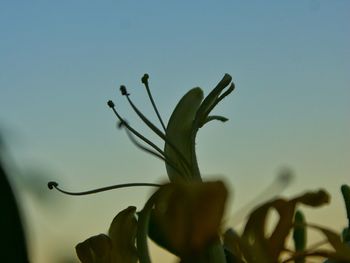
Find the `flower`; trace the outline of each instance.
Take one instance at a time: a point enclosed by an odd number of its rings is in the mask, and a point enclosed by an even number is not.
[[[117,215],[113,220],[110,226],[108,235],[100,234],[89,238],[76,246],[76,252],[79,258],[82,263],[136,263],[138,260],[137,251],[135,246],[135,242],[137,227],[137,221],[135,215],[136,207],[131,206],[117,214]]]
[[[171,182],[180,180],[184,181],[194,180],[201,181],[201,177],[197,161],[195,150],[195,142],[197,131],[207,123],[213,120],[218,120],[224,122],[228,120],[226,117],[214,115],[209,116],[214,107],[225,97],[233,91],[235,86],[232,82],[232,77],[226,73],[222,79],[206,98],[203,99],[203,91],[198,87],[192,89],[183,96],[175,108],[169,120],[166,128],[156,106],[150,91],[148,82],[149,78],[148,73],[142,77],[141,81],[145,86],[153,107],[164,131],[160,129],[149,120],[136,106],[132,101],[128,92],[124,84],[120,88],[121,94],[126,97],[129,103],[133,109],[145,124],[157,135],[165,142],[164,151],[129,125],[126,121],[117,111],[113,102],[110,99],[107,104],[113,111],[120,122],[122,127],[125,128],[130,138],[135,145],[153,155],[165,161],[168,176]],[[148,148],[134,138],[135,136],[152,148]]]
[[[166,132],[167,141],[165,143],[164,152],[167,157],[176,163],[177,170],[167,163],[165,164],[170,181],[183,180],[201,180],[201,177],[197,161],[195,150],[195,141],[198,130],[211,120],[218,120],[224,122],[228,120],[227,118],[215,115],[209,116],[214,107],[225,97],[233,91],[235,86],[231,81],[232,77],[228,74],[225,74],[221,81],[217,85],[208,95],[203,101],[203,91],[198,87],[192,89],[184,95],[175,108],[169,120]]]
[[[145,87],[163,130],[154,125],[133,103],[125,86],[121,86],[120,91],[143,122],[158,136],[164,140],[164,150],[138,132],[117,112],[114,102],[110,100],[106,103],[114,112],[120,123],[119,127],[124,128],[132,142],[138,147],[164,161],[170,182],[163,185],[148,183],[137,183],[121,184],[78,193],[65,191],[59,188],[57,182],[50,182],[48,186],[67,194],[76,195],[90,194],[117,188],[135,186],[154,186],[159,187],[148,200],[142,210],[136,214],[136,208],[131,206],[120,212],[112,221],[108,234],[95,235],[80,243],[76,247],[77,254],[82,263],[151,263],[148,247],[148,236],[160,246],[179,257],[182,263],[249,263],[262,262],[266,263],[294,261],[300,263],[311,257],[320,257],[327,258],[327,262],[350,262],[350,226],[344,229],[342,236],[326,228],[307,223],[301,211],[296,209],[299,204],[314,207],[318,207],[329,202],[329,194],[323,190],[308,192],[291,199],[276,198],[260,205],[251,212],[241,235],[230,228],[222,234],[222,223],[228,192],[223,182],[219,181],[212,182],[202,181],[195,152],[195,141],[198,130],[211,120],[227,121],[227,118],[209,114],[220,101],[234,90],[231,76],[226,74],[205,99],[202,90],[197,87],[192,89],[183,96],[175,108],[166,127],[163,122],[153,100],[148,83],[149,77],[146,73],[141,80]],[[325,243],[330,245],[331,249],[320,249],[316,246],[307,247],[307,227],[315,229],[325,236]],[[272,208],[280,215],[270,235],[266,235],[268,213]],[[348,218],[350,218],[350,187],[344,184],[341,189],[345,202]],[[295,250],[286,248],[286,239],[292,231]],[[284,173],[281,178],[284,183],[290,178],[289,173]]]

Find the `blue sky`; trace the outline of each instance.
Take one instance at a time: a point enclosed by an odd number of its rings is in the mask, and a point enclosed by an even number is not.
[[[115,129],[116,120],[105,104],[109,98],[115,100],[119,111],[139,129],[152,136],[140,123],[118,92],[119,84],[126,84],[134,100],[152,120],[156,120],[139,78],[146,72],[150,74],[151,89],[164,119],[168,118],[178,99],[191,87],[201,86],[206,95],[225,73],[231,73],[237,88],[215,111],[228,117],[230,121],[224,124],[213,123],[201,131],[198,137],[198,156],[202,172],[209,179],[210,175],[224,174],[232,188],[232,201],[233,211],[246,203],[274,180],[280,167],[289,166],[295,173],[296,179],[284,194],[292,195],[308,189],[326,187],[334,197],[331,205],[320,212],[310,212],[310,217],[338,229],[346,222],[337,187],[349,181],[350,133],[350,88],[350,31],[349,27],[350,5],[349,1],[219,1],[145,1],[141,3],[133,1],[1,1],[0,6],[0,123],[17,165],[24,172],[29,165],[47,171],[47,177],[60,181],[62,187],[80,190],[109,184],[141,181],[154,182],[166,178],[163,164],[139,151],[128,142],[124,133]],[[129,189],[93,197],[77,199],[62,197],[60,212],[48,210],[33,200],[26,204],[28,217],[36,236],[33,257],[44,262],[43,241],[49,239],[53,248],[64,238],[51,229],[60,224],[66,229],[75,229],[78,209],[84,219],[94,218],[80,222],[76,233],[69,234],[69,245],[106,229],[114,214],[128,205],[136,205],[141,208],[150,189]],[[44,234],[37,225],[45,220],[48,231]],[[99,208],[89,209],[91,202]]]

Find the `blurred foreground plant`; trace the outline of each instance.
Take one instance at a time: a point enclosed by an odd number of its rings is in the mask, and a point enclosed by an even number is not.
[[[195,149],[195,141],[198,130],[212,120],[227,121],[224,116],[210,115],[215,106],[235,89],[231,76],[226,74],[205,99],[202,90],[198,87],[192,89],[183,96],[175,108],[166,127],[153,100],[148,83],[149,76],[145,74],[141,80],[145,87],[153,107],[162,127],[161,129],[151,122],[133,103],[125,86],[121,86],[120,91],[143,122],[158,136],[164,141],[164,151],[136,130],[119,114],[113,101],[107,102],[119,121],[119,127],[124,128],[132,142],[141,149],[164,161],[170,182],[162,185],[150,183],[140,183],[117,185],[80,193],[73,193],[61,190],[56,182],[50,182],[49,186],[65,193],[77,195],[88,194],[116,188],[135,186],[153,186],[158,188],[148,200],[143,208],[138,212],[131,206],[120,212],[112,221],[108,234],[102,234],[91,237],[76,246],[76,252],[82,263],[151,263],[148,247],[147,238],[151,238],[157,244],[178,257],[181,263],[222,263],[251,262],[267,263],[282,262],[306,262],[307,259],[316,257],[326,259],[330,262],[350,262],[350,225],[344,229],[342,236],[326,228],[307,223],[302,212],[295,209],[300,205],[319,207],[329,202],[329,196],[325,190],[311,191],[290,199],[276,198],[257,207],[249,215],[243,231],[240,235],[232,227],[224,231],[223,218],[228,191],[222,181],[203,181],[198,166]],[[308,247],[306,233],[308,228],[315,229],[325,236],[325,242],[331,248]],[[266,233],[268,212],[273,209],[277,211],[279,219],[271,234]],[[345,184],[342,189],[348,215],[350,219],[350,189]],[[290,233],[293,233],[294,249],[288,248],[286,244]]]

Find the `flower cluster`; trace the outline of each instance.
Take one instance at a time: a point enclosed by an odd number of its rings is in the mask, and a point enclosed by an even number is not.
[[[217,120],[223,122],[227,121],[226,117],[210,114],[215,106],[235,89],[231,76],[226,74],[204,99],[202,90],[198,87],[191,89],[180,99],[171,116],[166,127],[153,100],[149,85],[149,77],[146,73],[141,80],[144,85],[160,124],[161,128],[152,123],[134,104],[125,86],[120,87],[121,94],[125,96],[130,105],[143,122],[158,136],[165,142],[162,149],[135,129],[119,114],[113,101],[107,103],[132,142],[142,150],[160,159],[165,163],[169,182],[163,185],[151,183],[122,184],[80,193],[71,193],[58,188],[58,184],[54,182],[49,183],[49,188],[55,188],[67,194],[89,194],[122,187],[137,186],[152,186],[158,188],[146,202],[143,208],[138,213],[136,208],[131,206],[120,212],[112,221],[108,234],[102,234],[91,237],[76,246],[77,255],[82,263],[151,263],[147,241],[149,237],[157,244],[178,257],[182,263],[230,263],[245,262],[250,263],[303,262],[307,259],[317,257],[327,259],[327,262],[350,262],[350,187],[344,184],[341,189],[346,205],[349,225],[340,235],[326,228],[306,222],[304,214],[297,208],[301,205],[312,207],[319,207],[329,202],[329,196],[325,190],[310,191],[290,199],[276,198],[260,205],[251,211],[241,234],[231,228],[224,230],[223,220],[228,192],[224,183],[220,181],[203,181],[199,168],[196,155],[195,142],[198,130],[210,121]],[[325,243],[331,248],[325,249],[319,246],[309,246],[307,240],[307,232],[309,228],[315,229],[325,236]],[[270,235],[266,233],[268,213],[271,209],[277,211],[279,219]],[[294,249],[287,247],[288,236],[292,233],[294,243]]]

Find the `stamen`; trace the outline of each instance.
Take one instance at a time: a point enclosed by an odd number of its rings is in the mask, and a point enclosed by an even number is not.
[[[142,114],[142,113],[135,105],[131,100],[129,96],[130,95],[127,91],[125,86],[122,85],[120,88],[121,94],[126,97],[129,103],[133,109],[145,124],[160,137],[163,139],[165,138],[165,134],[161,131],[158,128],[158,127],[154,125],[151,121],[147,119],[147,117]]]
[[[121,123],[123,125],[132,133],[143,141],[149,145],[153,148],[163,156],[165,156],[165,153],[157,146],[134,129],[122,118],[116,110],[115,107],[115,103],[114,105],[113,101],[109,100],[107,103],[108,106],[112,109],[114,113],[117,117]]]
[[[122,95],[126,96],[127,99],[129,103],[136,113],[144,123],[170,146],[180,158],[182,162],[181,163],[188,174],[188,172],[192,170],[191,169],[189,164],[185,158],[179,150],[169,141],[164,133],[160,130],[149,120],[142,113],[135,105],[131,100],[129,96],[130,95],[127,91],[125,86],[121,86],[120,88],[121,92]]]
[[[130,132],[149,145],[163,156],[168,163],[169,163],[169,159],[163,151],[157,146],[138,132],[129,125],[119,114],[117,111],[116,111],[114,102],[110,100],[107,103],[107,104],[113,111],[115,115],[116,115],[120,122],[119,126],[125,126]],[[186,172],[188,172],[189,168],[189,166],[188,164],[182,155],[179,157],[184,160],[185,160],[185,164],[186,164],[188,168],[184,167]],[[169,145],[173,147],[175,152],[177,152],[179,155],[179,151],[173,146],[169,142]],[[179,171],[180,170],[176,168],[175,170]],[[163,139],[165,140],[165,136]]]
[[[125,129],[126,133],[130,140],[135,146],[148,153],[162,160],[177,172],[181,175],[181,171],[177,168],[175,163],[174,163],[168,158],[166,156],[164,157],[151,149],[148,148],[144,146],[136,140],[131,132],[127,129]],[[123,128],[124,124],[120,122],[118,125],[118,128]]]
[[[147,152],[165,161],[165,158],[161,155],[151,149],[148,148],[144,146],[136,140],[132,134],[129,129],[126,128],[125,130],[127,134],[127,135],[132,143],[136,146],[142,150]],[[125,121],[124,123],[120,122],[118,125],[118,128],[124,128]]]
[[[105,191],[109,191],[109,190],[122,188],[140,186],[145,186],[158,187],[162,186],[160,184],[148,183],[131,183],[114,185],[91,190],[87,191],[79,192],[72,192],[66,191],[58,187],[58,183],[53,181],[48,183],[48,188],[52,190],[54,188],[62,193],[69,195],[73,195],[76,196],[93,194]]]
[[[125,86],[123,85],[121,85],[120,88],[121,93],[124,97],[124,95],[129,95],[129,93],[127,91]]]
[[[150,91],[149,84],[148,82],[149,76],[148,74],[144,74],[142,78],[141,77],[141,81],[145,86],[149,98],[157,116],[163,128],[164,132],[166,132],[166,128],[163,121],[161,117],[154,101],[152,95]]]

